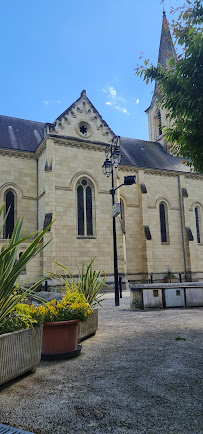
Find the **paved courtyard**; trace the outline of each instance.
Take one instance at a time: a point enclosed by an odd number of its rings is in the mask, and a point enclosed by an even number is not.
[[[26,375],[0,388],[0,422],[39,434],[71,434],[142,433],[151,434],[172,433],[203,434],[203,344],[202,340],[203,324],[203,308],[138,311],[130,311],[130,292],[125,292],[119,307],[114,307],[114,294],[107,294],[103,310],[99,310],[99,329],[96,335],[82,343],[83,347],[79,357],[66,361],[42,362],[34,375]]]

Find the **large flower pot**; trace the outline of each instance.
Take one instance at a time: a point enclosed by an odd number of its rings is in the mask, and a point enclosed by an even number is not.
[[[55,359],[74,357],[74,356],[78,355],[78,351],[81,350],[81,345],[78,349],[77,340],[78,342],[78,326],[79,320],[69,320],[71,321],[50,322],[46,322],[43,327],[42,346],[42,359],[50,360]]]
[[[11,380],[16,377],[28,371],[34,372],[37,366],[40,362],[41,352],[42,327],[37,327],[33,329],[27,329],[1,335],[0,336],[0,385]]]
[[[89,337],[94,335],[98,329],[98,308],[95,308],[91,314],[89,314],[87,320],[84,322],[79,322],[78,327],[78,342],[79,342]]]

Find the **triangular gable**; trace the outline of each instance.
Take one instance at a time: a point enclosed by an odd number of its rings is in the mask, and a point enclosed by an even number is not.
[[[86,91],[83,89],[79,98],[68,108],[51,124],[47,124],[47,134],[54,134],[74,138],[100,142],[110,143],[115,134],[104,120],[91,102],[86,95]]]

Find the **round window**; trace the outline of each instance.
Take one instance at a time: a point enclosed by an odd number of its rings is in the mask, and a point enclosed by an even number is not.
[[[87,122],[81,121],[80,123],[79,121],[78,127],[78,131],[80,135],[84,137],[88,137],[91,133],[91,129],[89,124]]]

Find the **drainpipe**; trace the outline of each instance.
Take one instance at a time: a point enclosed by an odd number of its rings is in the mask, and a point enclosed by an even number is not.
[[[39,227],[38,220],[38,158],[36,161],[36,167],[37,185],[36,200],[36,229],[38,232],[38,225]]]
[[[187,275],[186,262],[185,249],[184,240],[183,223],[182,210],[181,193],[180,184],[180,175],[178,175],[178,185],[179,199],[180,215],[181,226],[182,242],[183,255],[184,263],[185,277],[185,279]]]

